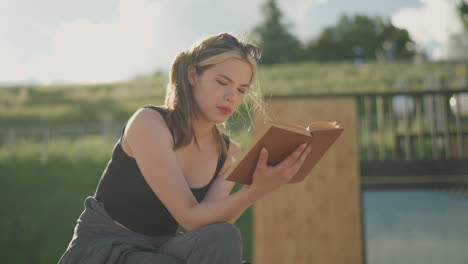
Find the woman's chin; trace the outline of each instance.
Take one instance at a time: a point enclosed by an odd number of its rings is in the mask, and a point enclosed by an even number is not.
[[[219,115],[213,118],[213,120],[216,121],[214,122],[218,124],[223,123],[228,120],[228,118],[231,116],[229,115]]]
[[[215,120],[216,125],[217,124],[221,124],[227,121],[228,118],[217,118],[219,119]]]

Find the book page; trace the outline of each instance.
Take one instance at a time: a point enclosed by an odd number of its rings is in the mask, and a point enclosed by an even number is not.
[[[313,131],[321,130],[334,129],[338,129],[342,127],[335,121],[331,122],[317,122],[309,124],[309,125],[307,128],[307,130],[312,132]]]
[[[309,135],[309,133],[307,129],[306,128],[299,125],[294,124],[282,123],[274,122],[270,125],[277,127],[291,131],[292,131],[306,135]]]

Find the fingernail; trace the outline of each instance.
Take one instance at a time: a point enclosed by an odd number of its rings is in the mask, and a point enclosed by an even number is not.
[[[265,147],[262,147],[261,152],[262,154],[266,154],[267,151]]]

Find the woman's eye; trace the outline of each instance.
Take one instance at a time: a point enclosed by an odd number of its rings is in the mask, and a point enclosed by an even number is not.
[[[228,84],[222,81],[218,80],[216,80],[217,83],[223,86],[229,85]],[[238,89],[238,90],[241,94],[245,94],[247,91],[242,89]]]
[[[218,84],[219,82],[220,85],[224,85],[223,86],[227,84],[218,80],[216,80]]]

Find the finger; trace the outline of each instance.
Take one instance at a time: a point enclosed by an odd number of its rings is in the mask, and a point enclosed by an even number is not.
[[[307,146],[305,142],[298,147],[297,146],[296,150],[292,153],[279,164],[278,168],[279,170],[286,169],[292,166],[299,158],[301,154]]]
[[[304,151],[299,158],[294,164],[291,168],[292,169],[292,173],[290,174],[296,174],[299,169],[300,169],[309,153],[310,153],[311,149],[311,148],[309,145],[305,151],[304,149]]]
[[[286,158],[277,165],[276,168],[279,170],[285,169],[291,167],[299,158],[306,147],[307,145],[308,144],[304,143],[303,144],[296,148],[297,149]]]
[[[267,167],[268,153],[267,149],[264,147],[263,147],[260,152],[260,153],[257,164],[256,169],[256,170],[263,169]]]
[[[304,161],[310,152],[311,151],[311,147],[309,146],[307,146],[307,147],[302,153],[299,159],[301,161],[299,162],[304,162]]]

